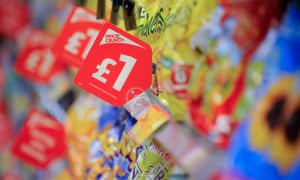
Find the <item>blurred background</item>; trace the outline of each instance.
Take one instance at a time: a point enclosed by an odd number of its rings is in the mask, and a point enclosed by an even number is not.
[[[0,179],[7,180],[52,179],[147,180],[182,180],[186,179],[207,180],[258,180],[262,179],[297,180],[300,176],[300,56],[297,51],[300,46],[300,0],[294,0],[146,0],[0,0]],[[98,52],[99,45],[95,40],[107,24],[118,27],[124,36],[129,37],[133,36],[147,43],[151,48],[152,58],[144,54],[144,66],[135,77],[137,82],[151,81],[151,87],[127,101],[121,106],[114,106],[108,101],[79,86],[74,80],[95,60],[94,55],[109,56],[119,48],[118,44],[114,45],[115,50]],[[123,93],[121,97],[129,96]]]

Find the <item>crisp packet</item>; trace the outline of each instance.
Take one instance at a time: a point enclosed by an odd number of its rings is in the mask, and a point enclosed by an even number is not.
[[[263,80],[260,84],[255,92],[255,103],[250,112],[244,118],[244,122],[239,128],[236,134],[232,140],[232,144],[229,149],[226,164],[226,170],[236,172],[245,176],[251,179],[298,179],[300,176],[300,148],[299,131],[300,127],[299,123],[300,107],[300,71],[299,54],[296,50],[300,43],[299,39],[300,35],[298,30],[300,26],[299,21],[295,21],[300,18],[299,3],[293,2],[289,7],[283,22],[278,31],[275,44],[272,49],[267,58],[261,61],[265,64],[265,69],[263,75]]]
[[[61,170],[57,175],[52,178],[55,180],[71,180],[73,179],[71,173],[69,169],[65,168]]]
[[[250,49],[256,48],[262,42],[270,27],[278,26],[284,14],[285,10],[288,6],[289,1],[285,1],[277,0],[271,2],[267,0],[265,0],[258,2],[254,0],[247,0],[242,2],[237,0],[235,0],[228,2],[224,2],[220,3],[223,5],[225,11],[221,19],[221,23],[223,23],[227,20],[231,18],[235,18],[235,25],[233,29],[232,38],[238,46],[249,51],[253,51]],[[272,9],[272,12],[267,10]],[[252,13],[256,11],[258,13]]]
[[[197,180],[198,179],[207,179],[215,170],[220,168],[221,162],[223,158],[223,154],[221,149],[217,148],[210,143],[206,140],[202,138],[192,136],[193,130],[189,127],[184,128],[175,122],[171,120],[154,135],[155,139],[167,149],[175,160],[178,165],[188,174],[189,179]]]
[[[137,121],[134,125],[128,132],[128,135],[133,139],[136,144],[140,145],[147,141],[159,128],[169,121],[171,115],[164,105],[160,102],[157,96],[150,90],[148,90],[139,95],[135,96],[133,99],[126,103],[124,107]]]
[[[166,34],[167,38],[166,46],[163,50],[163,54],[174,60],[179,60],[184,62],[187,64],[192,64],[199,59],[199,51],[196,49],[190,47],[190,42],[192,38],[197,31],[199,29],[211,19],[214,11],[218,5],[218,1],[214,0],[210,1],[200,1],[186,0],[184,1],[178,1],[176,5],[176,14],[171,19],[175,22],[169,25],[166,30]]]
[[[169,120],[170,116],[167,112],[165,112],[162,108],[155,104],[154,103],[147,111],[144,116],[139,119],[138,120],[136,124],[130,129],[128,133],[130,137],[134,140],[136,144],[140,145],[146,141],[151,135],[155,133],[155,131]]]
[[[137,22],[138,27],[137,28],[136,36],[150,45],[153,51],[153,62],[156,63],[161,55],[161,51],[164,45],[166,40],[164,36],[167,25],[173,23],[172,18],[176,13],[175,6],[180,1],[164,0],[159,0],[154,2],[146,0],[142,0],[136,2],[137,7],[139,7],[138,11]]]
[[[185,119],[186,111],[187,111],[186,100],[190,79],[193,66],[185,63],[181,61],[176,61],[172,59],[167,57],[163,57],[161,61],[161,65],[158,71],[158,75],[159,87],[160,91],[159,97],[162,103],[168,107],[172,114],[174,119],[178,121],[181,121]]]
[[[167,180],[170,174],[171,167],[174,165],[174,161],[173,161],[171,156],[166,149],[161,146],[158,142],[153,139],[148,141],[139,149],[138,157],[136,162],[132,170],[128,179],[131,180],[139,180],[154,179]]]
[[[95,137],[91,142],[89,146],[89,151],[86,160],[87,165],[85,178],[90,179],[112,179],[127,180],[136,160],[136,150],[138,146],[129,137],[126,133],[133,125],[137,121],[131,117],[125,109],[121,107],[114,107],[109,105],[105,105],[101,109],[102,113],[98,123],[98,131]]]
[[[96,98],[92,95],[83,93],[81,93],[74,103],[69,109],[66,116],[65,126],[67,134],[68,160],[70,164],[70,168],[72,176],[76,179],[83,179],[85,172],[86,165],[85,160],[88,154],[88,150],[90,142],[96,134],[97,130],[97,121],[100,115],[101,101]]]
[[[166,30],[166,46],[162,49],[163,56],[160,60],[158,74],[159,87],[162,92],[159,97],[167,105],[174,116],[174,119],[178,121],[184,121],[186,118],[186,114],[187,108],[186,104],[187,90],[190,83],[191,72],[194,66],[195,62],[199,61],[201,53],[197,49],[190,46],[190,42],[196,32],[196,29],[201,28],[205,21],[206,21],[210,18],[213,11],[217,5],[216,1],[202,2],[189,0],[187,1],[178,1],[175,8],[177,10],[171,18],[175,23],[169,24]],[[196,18],[192,16],[197,14]]]
[[[196,33],[193,42],[194,47],[198,47],[203,50],[207,50],[205,53],[195,65],[192,72],[188,100],[190,116],[193,126],[202,134],[206,136],[219,147],[226,148],[229,144],[230,138],[236,127],[244,114],[253,101],[253,92],[258,84],[262,81],[262,72],[264,68],[264,64],[259,61],[254,60],[260,58],[264,55],[254,57],[253,51],[245,51],[237,46],[231,38],[229,29],[233,26],[229,20],[225,27],[220,27],[219,21],[222,14],[222,9],[217,8],[215,14],[214,19],[207,25],[206,25]],[[210,38],[204,39],[198,38],[205,33]],[[270,43],[265,43],[266,48],[272,45]]]

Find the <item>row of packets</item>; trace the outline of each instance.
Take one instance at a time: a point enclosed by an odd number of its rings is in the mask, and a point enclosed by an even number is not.
[[[167,33],[168,29],[172,29],[172,33],[179,34],[181,28],[175,27],[173,29],[168,27],[163,31],[159,32],[154,42],[161,43],[161,46],[151,42],[151,38],[145,39],[152,47],[154,51],[153,60],[159,65],[157,76],[158,81],[162,84],[157,88],[162,91],[159,97],[171,110],[177,120],[182,120],[186,118],[183,108],[190,107],[190,115],[194,126],[202,134],[207,135],[214,142],[223,147],[227,147],[232,132],[237,124],[235,119],[239,120],[243,118],[249,107],[257,101],[253,98],[258,94],[255,90],[258,85],[267,86],[263,81],[264,73],[270,68],[265,68],[266,60],[266,56],[262,56],[254,57],[259,60],[251,60],[249,64],[245,65],[240,60],[244,58],[246,62],[256,48],[242,44],[236,44],[237,40],[236,33],[234,33],[232,39],[232,27],[235,23],[231,21],[226,21],[225,26],[228,32],[220,27],[219,23],[223,9],[218,9],[215,16],[215,22],[213,21],[207,26],[198,32],[200,40],[193,36],[194,47],[197,51],[190,50],[188,43],[179,43],[184,41],[179,39],[187,36],[179,36],[177,41],[172,42],[166,35],[171,35],[171,39],[175,39],[171,32]],[[176,90],[174,84],[175,80],[185,83],[187,78],[174,75],[174,79],[171,79],[172,75],[171,70],[185,72],[184,76],[192,75],[190,84],[196,85],[192,89],[191,99],[189,101],[190,106],[186,105],[186,93],[184,89]],[[224,100],[228,95],[233,98],[239,97],[239,93],[246,94],[246,97],[236,100],[228,100],[226,104]],[[243,80],[247,83],[247,90],[241,91]],[[206,54],[199,62],[199,49]],[[183,62],[180,62],[179,65],[173,62],[184,61],[187,59],[192,61],[182,66]],[[199,84],[204,79],[208,82],[218,82],[215,84]],[[193,62],[198,62],[194,68],[193,72],[190,72]],[[165,47],[164,37],[166,40],[171,50]],[[224,7],[228,6],[231,13],[230,4],[224,3]],[[247,52],[251,47],[253,52],[249,51],[247,57],[244,57]],[[184,34],[188,34],[188,30],[183,30]],[[291,61],[295,63],[294,67],[298,67],[296,61]],[[223,90],[224,84],[229,87]],[[161,55],[158,52],[166,56],[161,59]],[[241,39],[256,39],[247,37]],[[273,68],[280,69],[281,65]],[[165,3],[171,6],[173,3]],[[205,37],[210,37],[207,39],[200,39]],[[268,48],[273,47],[269,43]],[[180,49],[177,51],[172,51],[175,49]],[[194,53],[194,58],[190,56]],[[291,90],[292,88],[288,88],[287,91]],[[193,51],[190,53],[185,53],[189,51]],[[238,108],[233,110],[234,106]],[[241,10],[246,11],[242,7]],[[292,33],[291,37],[295,37]],[[293,74],[292,76],[298,77]]]

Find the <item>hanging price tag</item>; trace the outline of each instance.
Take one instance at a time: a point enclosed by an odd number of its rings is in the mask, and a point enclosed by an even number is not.
[[[62,64],[58,62],[51,51],[51,47],[54,41],[53,37],[47,33],[40,30],[33,30],[29,35],[24,46],[19,55],[17,59],[15,64],[15,68],[16,72],[20,74],[23,77],[38,83],[44,84],[48,84],[51,79],[56,73],[60,72],[64,69]]]
[[[48,167],[48,165],[56,159],[61,157],[64,155],[66,147],[65,142],[65,134],[63,126],[54,119],[46,114],[36,109],[32,109],[29,113],[22,128],[21,129],[14,143],[12,148],[12,152],[15,156],[24,161],[38,168],[44,169]]]
[[[19,0],[1,0],[0,3],[0,22],[1,26],[0,31],[0,35],[4,35],[6,37],[11,38],[15,38],[18,34],[24,27],[30,23],[30,14],[28,6],[23,1]]]
[[[117,106],[121,106],[136,96],[140,94],[149,88],[150,88],[151,84],[152,52],[150,46],[144,42],[122,30],[112,24],[107,22],[102,28],[85,62],[80,68],[78,73],[75,78],[75,83],[79,86],[101,98],[111,104]]]
[[[58,36],[54,44],[52,49],[54,53],[59,59],[67,64],[78,67],[80,67],[87,56],[91,48],[94,43],[96,38],[106,20],[96,20],[96,13],[93,12],[85,8],[81,7],[74,7],[71,12],[61,32]]]

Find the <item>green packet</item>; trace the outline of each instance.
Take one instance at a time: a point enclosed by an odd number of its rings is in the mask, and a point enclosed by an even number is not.
[[[138,158],[129,176],[128,180],[146,180],[151,179],[168,180],[170,175],[171,169],[174,163],[174,161],[168,151],[159,144],[153,139],[148,141],[141,147],[141,148],[138,152]]]

